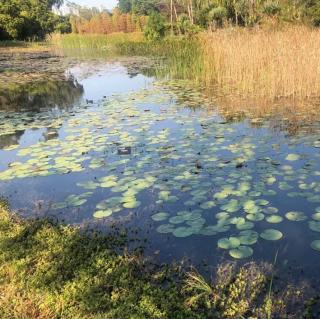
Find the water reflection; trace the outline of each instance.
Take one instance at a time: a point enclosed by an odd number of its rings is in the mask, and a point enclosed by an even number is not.
[[[72,77],[67,78],[69,79],[61,80],[44,79],[33,82],[21,83],[11,83],[5,87],[0,89],[0,110],[11,112],[16,112],[27,111],[38,112],[45,110],[58,108],[59,109],[71,108],[76,102],[80,100],[84,92],[83,86],[77,82],[77,80]]]

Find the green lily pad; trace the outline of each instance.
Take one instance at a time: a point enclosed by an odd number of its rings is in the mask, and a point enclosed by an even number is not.
[[[244,246],[240,246],[234,249],[231,249],[229,252],[230,256],[236,259],[242,259],[250,257],[253,253],[253,249],[250,247]]]
[[[100,219],[108,217],[112,215],[112,210],[108,209],[110,210],[102,210],[96,211],[93,215],[95,218]]]
[[[238,238],[239,238],[241,245],[252,245],[256,243],[259,237],[259,234],[256,232],[252,230],[244,230],[246,231],[241,231]]]
[[[125,202],[123,205],[123,207],[130,209],[136,208],[140,206],[141,204],[141,202],[139,201],[128,201],[130,202]]]
[[[268,216],[266,219],[267,222],[272,223],[274,224],[279,223],[283,221],[283,218],[281,216],[277,215],[270,215],[272,216]]]
[[[173,232],[175,228],[174,229],[174,225],[170,224],[165,224],[158,226],[156,230],[157,230],[158,233],[164,234],[171,233]]]
[[[273,229],[265,229],[260,235],[260,237],[266,240],[273,241],[275,241],[280,239],[284,236],[283,235],[280,231]]]
[[[318,212],[314,214],[313,213],[312,217],[314,220],[319,221],[320,221],[320,212]]]
[[[169,214],[164,212],[160,212],[160,213],[155,214],[150,217],[155,221],[162,221],[166,220],[169,216]]]
[[[311,242],[310,247],[311,245],[311,248],[317,251],[320,251],[320,240],[313,240],[315,241]]]
[[[236,227],[238,230],[245,230],[252,229],[254,227],[254,223],[250,222],[246,221],[248,222],[243,223],[243,224],[241,223],[237,224]]]
[[[173,231],[173,235],[176,237],[182,238],[191,236],[193,233],[193,229],[189,227],[179,227],[177,228]]]
[[[285,215],[288,220],[293,221],[303,221],[307,219],[307,216],[302,212],[294,211],[292,211],[285,214]]]
[[[296,161],[300,159],[300,155],[296,154],[288,154],[286,158],[287,161]]]
[[[171,217],[169,220],[170,223],[173,224],[180,224],[185,222],[185,219],[183,215],[179,215],[177,216]]]
[[[318,232],[320,232],[320,221],[311,221],[307,224],[309,224],[309,228],[313,231]]]
[[[262,221],[264,218],[265,217],[263,213],[259,213],[260,212],[256,213],[253,213],[247,214],[246,218],[251,221]]]
[[[234,237],[231,237],[227,238],[223,238],[218,241],[218,247],[224,249],[230,249],[235,248],[239,246],[240,246],[240,240],[238,238]]]

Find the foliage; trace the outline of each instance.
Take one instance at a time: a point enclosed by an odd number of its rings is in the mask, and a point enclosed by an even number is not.
[[[158,40],[164,37],[165,36],[166,28],[165,21],[163,17],[160,14],[156,13],[152,13],[149,18],[145,30],[145,35],[146,39],[151,41]]]
[[[157,5],[158,1],[154,0],[119,0],[118,2],[118,6],[121,12],[124,13],[129,13],[131,12],[140,15],[149,15],[154,12],[158,12]]]
[[[38,0],[34,1],[30,0],[2,0],[0,3],[0,39],[26,39],[30,38],[35,39],[43,38],[48,33],[53,32],[57,23],[62,27],[62,22],[51,10],[54,5],[58,6],[61,4],[61,0]],[[63,21],[64,25],[67,21]],[[65,27],[61,28],[65,30]]]

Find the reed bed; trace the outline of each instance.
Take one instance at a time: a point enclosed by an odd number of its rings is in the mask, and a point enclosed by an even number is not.
[[[255,96],[275,99],[287,97],[298,99],[320,97],[320,30],[299,26],[274,31],[241,29],[226,29],[215,32],[203,34],[200,38],[203,48],[204,68],[203,81],[208,85],[215,85],[225,92],[246,96]]]
[[[190,79],[208,88],[214,88],[219,95],[246,98],[265,98],[269,100],[280,100],[284,98],[298,99],[320,98],[320,29],[313,29],[303,26],[290,26],[279,30],[275,29],[269,30],[259,29],[231,28],[223,29],[213,32],[203,32],[197,38],[171,37],[160,41],[152,42],[145,41],[142,33],[118,33],[107,35],[80,35],[76,34],[64,35],[52,35],[51,42],[55,47],[95,55],[118,55],[160,57],[165,59],[157,73],[161,77],[169,77],[177,79]]]

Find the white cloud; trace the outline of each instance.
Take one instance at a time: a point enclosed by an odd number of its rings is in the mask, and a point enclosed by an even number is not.
[[[102,6],[108,9],[110,9],[114,8],[117,4],[117,0],[69,0],[70,2],[74,2],[80,5],[91,7],[95,6],[96,7],[100,7]]]

